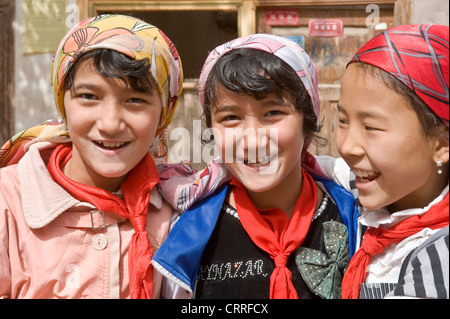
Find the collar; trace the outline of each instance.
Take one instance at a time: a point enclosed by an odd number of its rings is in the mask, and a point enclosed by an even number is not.
[[[40,142],[31,145],[28,151],[18,163],[18,172],[24,217],[29,227],[34,229],[41,228],[53,221],[65,211],[72,210],[79,213],[80,211],[89,212],[96,209],[91,203],[81,202],[73,197],[63,188],[52,179],[46,167],[46,164],[55,145],[49,142]],[[162,206],[162,198],[155,186],[151,193],[150,200],[150,204],[159,210]],[[112,224],[125,219],[115,214],[105,214],[107,224]],[[91,215],[83,219],[91,222]],[[83,226],[84,224],[77,223],[77,225]],[[116,195],[121,196],[120,191]],[[82,220],[77,217],[76,220]]]
[[[420,208],[416,208],[408,209],[396,212],[391,214],[385,207],[377,210],[370,210],[364,209],[364,210],[358,220],[360,224],[365,226],[377,228],[381,226],[384,228],[388,229],[400,222],[412,216],[425,214],[431,207],[441,201],[449,191],[449,185],[447,185],[438,197],[437,197],[430,203],[426,207]]]

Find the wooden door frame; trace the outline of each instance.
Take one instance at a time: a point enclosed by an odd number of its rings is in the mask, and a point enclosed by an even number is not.
[[[2,31],[0,35],[0,47],[5,49],[0,51],[0,145],[3,145],[4,142],[12,136],[14,129],[13,109],[12,104],[14,84],[14,41],[13,24],[15,13],[15,0],[0,0],[0,27]]]
[[[164,11],[191,10],[197,11],[206,10],[236,11],[238,16],[238,36],[244,36],[254,33],[255,19],[255,9],[253,4],[253,0],[175,0],[168,1],[154,0],[147,1],[139,0],[132,0],[128,1],[120,0],[77,0],[77,5],[79,9],[79,16],[81,21],[89,17],[97,15],[99,11],[122,11],[126,10],[133,11],[156,11],[160,10]]]
[[[412,17],[411,9],[413,0],[316,0],[312,1],[308,0],[173,0],[169,1],[155,0],[77,0],[77,5],[79,9],[79,15],[81,20],[96,15],[98,11],[121,10],[125,8],[130,11],[149,10],[237,10],[238,16],[238,36],[244,36],[252,34],[256,32],[256,9],[259,7],[276,6],[331,6],[354,5],[375,4],[394,4],[394,25],[410,24]]]

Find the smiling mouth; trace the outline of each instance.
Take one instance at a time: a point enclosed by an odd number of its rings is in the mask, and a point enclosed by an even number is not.
[[[357,179],[362,183],[367,183],[372,181],[379,177],[381,174],[380,172],[372,171],[367,171],[354,169],[353,171]]]
[[[271,161],[271,157],[267,157],[269,156],[265,157],[264,158],[262,161],[258,161],[254,162],[254,161],[249,162],[249,160],[248,159],[244,159],[243,163],[248,166],[251,167],[259,167],[268,165]]]
[[[99,147],[106,150],[116,150],[121,148],[129,144],[131,142],[104,142],[94,141],[94,145],[95,144]]]

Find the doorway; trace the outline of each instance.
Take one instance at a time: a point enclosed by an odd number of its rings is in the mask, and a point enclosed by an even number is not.
[[[221,44],[229,41],[237,37],[238,32],[236,11],[217,11],[209,10],[191,11],[134,11],[130,12],[122,11],[103,11],[98,13],[113,13],[133,16],[154,25],[163,31],[175,45],[182,59],[184,74],[185,79],[198,79],[204,62],[211,49]]]

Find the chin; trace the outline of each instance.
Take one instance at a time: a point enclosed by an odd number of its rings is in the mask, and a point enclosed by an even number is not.
[[[271,186],[262,186],[256,187],[248,186],[244,184],[243,184],[247,190],[248,192],[259,193],[270,191],[273,187]]]
[[[96,171],[97,173],[98,174],[106,178],[119,178],[124,176],[128,174],[130,170],[125,169],[116,169],[118,168],[112,169],[107,169],[103,168]]]
[[[362,197],[359,197],[360,204],[367,210],[376,210],[382,208],[386,206],[381,203],[377,203],[377,202],[372,200],[372,201]]]
[[[279,184],[274,181],[273,182],[263,177],[263,179],[261,180],[256,180],[252,181],[239,179],[240,181],[249,192],[253,192],[257,193],[266,192],[272,190]]]

